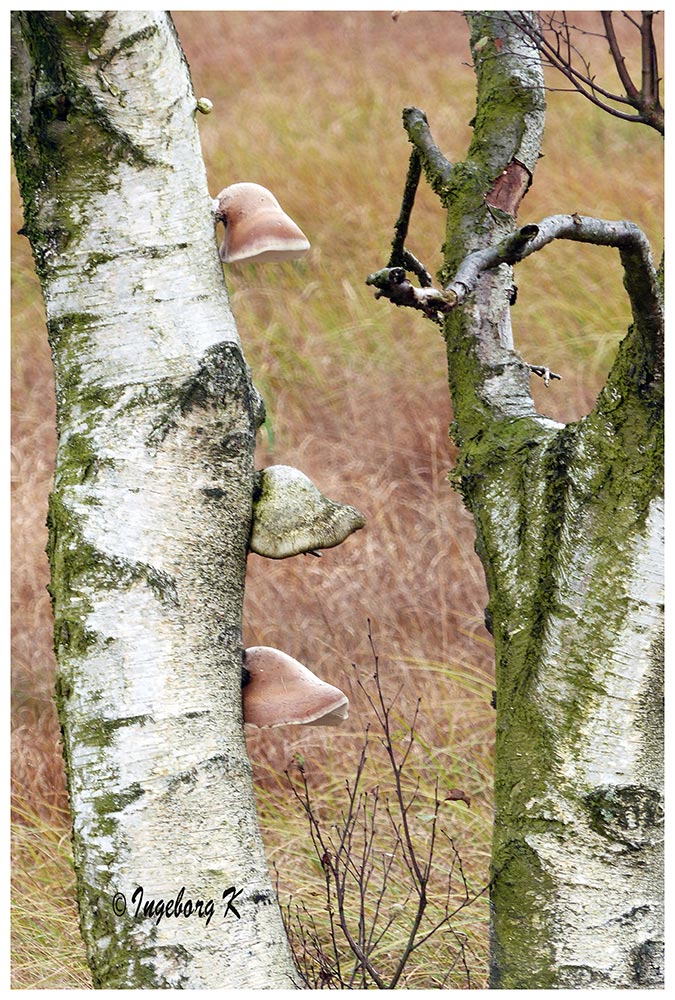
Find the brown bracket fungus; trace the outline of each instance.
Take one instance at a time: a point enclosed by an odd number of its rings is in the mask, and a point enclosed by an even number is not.
[[[244,653],[244,666],[247,677],[242,692],[244,722],[258,728],[266,728],[292,724],[337,726],[348,717],[349,703],[347,697],[343,692],[318,678],[307,668],[288,654],[270,647],[259,646],[246,649]]]
[[[215,217],[217,222],[222,221],[225,227],[225,236],[220,248],[220,259],[226,263],[283,260],[300,257],[310,248],[310,244],[303,232],[283,210],[274,195],[267,189],[257,184],[244,182],[231,185],[222,190],[214,201]]]
[[[340,504],[324,496],[306,475],[291,466],[275,465],[256,473],[251,539],[248,546],[252,552],[270,558],[279,559],[338,545],[354,531],[364,527],[365,518],[356,508]]]

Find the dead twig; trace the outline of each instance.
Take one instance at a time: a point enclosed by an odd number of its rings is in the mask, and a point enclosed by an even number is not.
[[[412,812],[418,802],[419,778],[411,789],[407,774],[415,741],[420,702],[407,729],[406,745],[401,749],[400,723],[392,715],[398,693],[391,699],[384,694],[379,659],[368,621],[368,635],[374,662],[374,692],[358,678],[357,682],[373,711],[379,733],[377,737],[393,777],[393,797],[383,797],[379,784],[364,792],[362,788],[371,737],[367,731],[353,781],[345,781],[346,801],[338,821],[327,828],[313,802],[304,762],[297,768],[301,781],[287,776],[292,792],[307,816],[312,843],[324,875],[330,939],[327,947],[306,909],[297,907],[294,916],[288,906],[282,914],[305,984],[316,987],[394,989],[408,972],[412,957],[438,934],[446,931],[457,945],[444,980],[458,967],[468,988],[472,984],[466,952],[466,937],[451,924],[460,912],[484,894],[488,885],[475,892],[470,891],[455,842],[441,827],[443,803],[462,800],[469,805],[469,796],[458,788],[443,796],[436,781],[426,835],[422,839],[414,827],[420,817]],[[439,864],[437,858],[440,835],[450,847],[444,899],[438,900]],[[402,869],[409,884],[402,903],[399,885]],[[392,965],[390,932],[395,932],[397,952]],[[384,830],[380,819],[382,801],[387,822]],[[461,893],[455,887],[455,873],[459,873]],[[407,925],[401,942],[400,920]],[[396,884],[395,902],[389,897]],[[352,960],[345,959],[345,943]]]
[[[509,18],[536,46],[545,62],[563,75],[577,92],[606,112],[617,118],[647,125],[661,134],[665,131],[664,110],[660,100],[660,85],[657,48],[653,28],[654,11],[641,11],[641,21],[637,22],[624,12],[624,16],[638,29],[640,38],[641,79],[639,88],[634,82],[626,66],[626,59],[618,40],[612,19],[613,11],[601,11],[605,37],[624,93],[618,93],[601,86],[591,68],[590,64],[577,45],[572,42],[572,27],[565,17],[539,14],[535,22],[521,12],[508,12]],[[621,109],[631,107],[636,113]],[[576,29],[582,35],[591,33]]]

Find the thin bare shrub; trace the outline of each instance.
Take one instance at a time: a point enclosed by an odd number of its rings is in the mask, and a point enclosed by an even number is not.
[[[400,721],[393,710],[401,688],[391,697],[387,697],[369,622],[368,636],[374,662],[373,691],[360,680],[356,681],[376,719],[373,737],[368,726],[353,780],[346,779],[338,820],[328,821],[314,799],[304,759],[297,754],[292,772],[286,772],[290,788],[304,811],[313,848],[324,874],[325,902],[328,924],[323,929],[303,902],[294,905],[290,899],[284,908],[284,920],[301,975],[309,988],[393,988],[413,985],[422,972],[427,985],[472,987],[468,939],[457,919],[464,909],[484,894],[488,886],[471,889],[455,842],[443,827],[449,820],[445,803],[463,801],[469,808],[471,799],[463,789],[442,789],[437,775],[431,790],[420,785],[430,775],[409,774],[418,740],[416,730],[421,704],[419,699],[410,724]],[[367,787],[374,740],[389,770],[383,782]],[[434,972],[429,976],[429,947],[434,947]]]

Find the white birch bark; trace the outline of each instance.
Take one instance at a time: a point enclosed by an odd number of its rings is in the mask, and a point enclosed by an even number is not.
[[[124,11],[39,15],[15,37],[15,66],[24,83],[14,108],[19,140],[35,161],[31,121],[43,97],[58,109],[46,127],[61,163],[24,201],[44,294],[56,374],[59,442],[50,518],[59,704],[69,779],[81,923],[95,985],[111,987],[286,988],[298,985],[259,832],[241,714],[241,612],[253,482],[252,450],[262,405],[251,384],[224,286],[197,127],[195,97],[172,23],[166,14]],[[63,51],[60,82],[33,58],[45,30]],[[96,168],[87,164],[89,136],[96,147]]]
[[[511,987],[602,988],[658,987],[663,981],[663,502],[656,483],[645,482],[641,488],[656,495],[649,502],[628,482],[608,491],[598,485],[621,475],[621,460],[609,471],[601,436],[610,441],[614,433],[593,414],[579,425],[574,446],[561,461],[560,440],[548,440],[530,467],[525,505],[502,476],[489,489],[502,497],[482,524],[495,573],[491,596],[498,665],[498,734],[496,758],[496,813],[493,857],[495,930],[492,983]],[[563,482],[553,504],[544,471],[551,475],[552,456]],[[517,534],[503,510],[518,511]],[[627,479],[638,479],[628,466]]]
[[[524,837],[557,887],[551,906],[554,963],[561,971],[561,985],[571,988],[654,986],[663,975],[663,751],[661,658],[663,593],[663,501],[653,500],[643,530],[619,543],[625,560],[619,571],[626,576],[621,611],[617,617],[615,602],[599,608],[597,547],[580,540],[573,529],[574,515],[564,523],[561,560],[566,572],[557,575],[561,609],[550,618],[534,700],[552,730],[556,781],[525,803],[526,821],[534,829]],[[578,683],[592,661],[592,690]],[[578,727],[569,728],[570,705],[581,715]],[[546,820],[535,833],[536,818]]]

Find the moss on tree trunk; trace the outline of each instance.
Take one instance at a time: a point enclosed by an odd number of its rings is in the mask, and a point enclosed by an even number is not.
[[[663,985],[662,705],[663,553],[663,295],[645,237],[634,224],[567,215],[516,228],[517,211],[535,171],[545,124],[544,82],[539,54],[521,25],[507,11],[467,14],[478,87],[473,139],[464,162],[450,164],[436,146],[423,112],[408,107],[403,118],[414,152],[391,261],[367,280],[396,303],[421,309],[444,328],[454,418],[451,431],[460,452],[452,477],[475,521],[476,547],[484,568],[490,598],[485,620],[495,639],[497,730],[495,774],[495,818],[491,882],[492,926],[491,985],[496,988],[626,987]],[[592,413],[567,427],[538,414],[529,391],[530,370],[514,349],[510,317],[514,263],[559,237],[617,248],[634,319]],[[435,288],[401,245],[410,211],[415,158],[447,212],[441,288]],[[418,274],[421,287],[415,289],[405,270]]]
[[[639,316],[626,337],[593,413],[565,428],[535,415],[527,386],[529,372],[507,344],[509,267],[483,274],[472,301],[446,318],[445,333],[459,457],[455,478],[477,525],[477,549],[485,569],[489,592],[488,620],[495,639],[497,691],[496,808],[492,873],[492,987],[527,988],[660,986],[662,979],[662,750],[660,649],[662,622],[663,387],[659,347],[649,323]],[[484,195],[514,160],[534,168],[538,146],[533,121],[543,125],[543,88],[531,85],[537,56],[523,60],[522,41],[506,18],[470,17],[478,90],[475,136],[464,164],[456,166],[450,187],[444,278],[448,280],[467,253],[502,238],[516,220],[486,209]]]
[[[263,417],[227,300],[195,118],[196,102],[170,17],[146,12],[18,12],[13,19],[13,148],[28,234],[44,296],[56,381],[58,447],[49,514],[49,551],[58,666],[57,695],[73,824],[73,843],[81,927],[95,986],[111,988],[277,988],[294,986],[296,974],[267,868],[257,820],[241,711],[241,621],[247,548],[252,514],[254,434]],[[236,915],[225,906],[230,892],[237,892]]]

